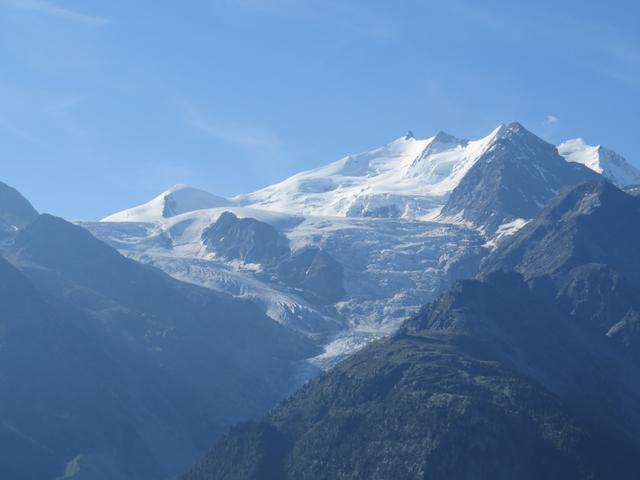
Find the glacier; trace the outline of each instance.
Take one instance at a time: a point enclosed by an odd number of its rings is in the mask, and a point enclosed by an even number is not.
[[[479,140],[460,139],[443,132],[426,139],[417,139],[410,133],[370,151],[347,156],[325,166],[297,174],[281,182],[251,193],[225,199],[182,184],[166,191],[146,204],[108,216],[99,222],[81,222],[96,236],[131,258],[158,267],[173,277],[254,301],[274,320],[315,340],[325,348],[325,352],[300,368],[302,377],[315,368],[325,369],[372,340],[394,333],[402,321],[433,299],[456,279],[473,275],[483,257],[503,238],[517,232],[529,219],[517,218],[502,225],[494,236],[488,237],[482,229],[464,222],[459,218],[446,218],[439,215],[451,193],[480,158],[487,156],[508,127],[501,125]],[[294,254],[313,247],[326,252],[343,267],[344,296],[337,301],[324,301],[283,282],[262,264],[223,258],[207,248],[202,235],[226,211],[240,218],[251,218],[269,225],[287,239]],[[594,154],[586,144],[574,141],[559,145],[558,151],[568,162],[579,162],[617,182],[635,179],[630,173],[621,178],[618,170],[597,167],[617,162],[619,158],[598,147],[597,152],[602,161],[597,165],[590,159]]]

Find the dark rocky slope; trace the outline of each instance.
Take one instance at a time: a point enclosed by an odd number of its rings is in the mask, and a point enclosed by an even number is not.
[[[640,209],[640,198],[628,194],[603,181],[581,185],[560,195],[536,218],[489,256],[484,262],[481,275],[498,270],[514,270],[523,274],[528,280],[548,276],[554,285],[556,300],[565,312],[585,327],[600,335],[607,335],[637,357],[640,346],[633,339],[638,337],[638,320],[640,309]]]
[[[0,449],[2,453],[0,476],[14,480],[53,479],[62,473],[68,460],[87,452],[98,451],[108,454],[112,462],[120,467],[123,474],[144,478],[161,475],[162,467],[145,437],[154,429],[159,443],[177,435],[185,445],[173,444],[175,457],[185,461],[196,450],[185,426],[197,424],[198,418],[189,411],[181,410],[181,385],[159,377],[154,369],[142,358],[112,343],[92,328],[91,319],[78,310],[60,303],[38,291],[26,277],[4,260],[0,260]]]
[[[604,182],[579,186],[558,196],[552,205],[487,260],[480,280],[461,281],[407,322],[396,336],[369,346],[317,380],[312,381],[260,423],[246,424],[232,430],[205,458],[181,479],[185,480],[240,479],[388,479],[526,479],[549,478],[634,479],[640,476],[640,365],[635,358],[638,318],[634,306],[639,293],[636,287],[638,200]],[[617,310],[628,325],[620,342],[612,333],[610,312]]]
[[[81,228],[51,216],[42,214],[12,237],[4,252],[15,267],[4,264],[0,305],[3,309],[0,332],[2,365],[0,408],[1,439],[12,455],[0,464],[0,477],[16,479],[55,478],[63,472],[66,463],[79,456],[69,470],[103,468],[123,473],[123,478],[152,479],[168,478],[182,470],[232,422],[261,415],[291,390],[290,377],[295,363],[318,352],[310,341],[289,331],[267,318],[254,304],[175,280],[158,270],[128,260]],[[72,473],[68,478],[82,478],[83,471]]]
[[[23,227],[34,220],[38,215],[38,213],[29,202],[15,189],[4,183],[0,182],[0,233],[4,230],[10,231],[15,229]]]
[[[300,251],[292,252],[287,238],[270,225],[253,218],[239,218],[231,212],[223,212],[215,223],[203,232],[202,239],[208,250],[227,260],[239,260],[246,263],[260,264],[262,270],[261,275],[273,281],[279,281],[291,287],[304,298],[326,304],[332,303],[342,298],[345,293],[343,282],[344,278],[343,266],[326,252],[318,247],[308,247]]]

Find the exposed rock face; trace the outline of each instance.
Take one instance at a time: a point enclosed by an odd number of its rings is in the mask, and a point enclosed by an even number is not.
[[[342,265],[327,253],[316,247],[309,247],[291,256],[278,265],[277,270],[279,277],[286,283],[297,288],[314,293],[328,301],[337,301],[345,295],[345,290],[343,285],[344,273]]]
[[[520,272],[528,279],[548,276],[554,285],[559,303],[567,313],[586,326],[601,335],[608,334],[614,338],[625,338],[624,344],[628,344],[634,336],[633,332],[640,307],[640,249],[637,244],[640,237],[640,198],[629,195],[605,181],[581,185],[558,196],[540,216],[528,224],[516,235],[508,240],[485,260],[482,275],[498,270],[514,270]]]
[[[290,255],[288,240],[271,226],[265,223],[252,218],[239,218],[231,212],[223,212],[215,223],[203,232],[202,238],[206,246],[212,251],[223,258],[240,260],[246,263],[252,263],[270,265],[277,263],[281,259]]]
[[[203,232],[202,239],[208,250],[227,260],[238,260],[245,263],[260,264],[266,276],[271,276],[297,290],[304,297],[311,297],[324,303],[338,301],[345,293],[343,284],[344,276],[343,266],[326,252],[318,247],[308,247],[292,254],[287,238],[270,225],[253,218],[239,218],[231,212],[223,212],[215,223]]]
[[[562,188],[601,177],[581,164],[568,162],[559,155],[555,147],[529,132],[517,122],[502,128],[491,147],[477,160],[451,194],[441,213],[445,217],[454,217],[482,228],[489,236],[496,232],[500,226],[516,219],[530,219],[537,215]]]

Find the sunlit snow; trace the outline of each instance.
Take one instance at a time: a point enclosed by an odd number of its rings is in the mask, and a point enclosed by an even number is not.
[[[569,161],[582,164],[607,178],[613,183],[620,187],[636,184],[640,184],[640,170],[631,165],[625,158],[613,151],[598,145],[595,146],[589,145],[581,138],[568,140],[558,145],[558,152]]]
[[[484,249],[493,249],[500,238],[511,235],[527,223],[525,219],[516,219],[500,227],[494,237],[488,238],[456,218],[441,219],[438,214],[452,191],[475,163],[495,142],[505,127],[501,125],[485,137],[475,141],[461,140],[443,132],[421,141],[409,134],[371,151],[347,156],[323,167],[300,173],[272,186],[228,200],[184,185],[176,186],[143,205],[111,215],[101,222],[84,224],[96,235],[130,257],[157,266],[176,278],[254,301],[273,319],[292,329],[313,337],[326,345],[326,352],[310,362],[324,369],[373,339],[392,333],[404,319],[433,298],[451,281],[453,268]],[[227,210],[241,218],[250,217],[269,224],[288,238],[292,251],[314,246],[324,249],[344,267],[345,298],[333,305],[321,305],[304,298],[300,292],[265,276],[260,265],[220,259],[206,249],[201,234]],[[640,174],[616,153],[587,145],[579,139],[562,143],[557,149],[567,160],[581,163],[621,184],[640,183]]]

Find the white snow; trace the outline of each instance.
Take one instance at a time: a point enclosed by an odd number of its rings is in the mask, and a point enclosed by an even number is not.
[[[567,160],[571,162],[579,163],[604,176],[617,186],[622,187],[634,184],[640,184],[640,170],[629,163],[625,158],[613,151],[599,145],[589,145],[581,138],[576,138],[564,142],[557,146],[558,152]]]
[[[326,368],[372,339],[389,334],[446,286],[448,269],[471,248],[478,247],[484,242],[477,232],[458,226],[416,220],[290,215],[283,213],[239,207],[224,207],[195,211],[151,222],[105,222],[83,223],[86,228],[130,258],[156,266],[176,278],[254,301],[268,316],[291,329],[317,339],[326,345],[326,351],[310,364]],[[313,246],[321,247],[344,266],[345,297],[333,305],[315,303],[302,293],[266,275],[260,266],[218,258],[207,250],[202,240],[202,233],[225,211],[230,211],[239,217],[251,217],[268,223],[288,237],[293,251]]]
[[[505,223],[499,226],[497,230],[495,235],[487,241],[484,245],[487,248],[493,249],[498,245],[500,241],[506,237],[514,235],[516,233],[530,221],[522,218],[517,218],[513,220]]]
[[[107,217],[100,223],[85,224],[94,234],[132,258],[155,265],[177,278],[254,301],[273,319],[290,328],[316,338],[325,345],[325,352],[311,361],[310,366],[325,368],[372,340],[393,332],[401,322],[438,294],[451,281],[450,272],[465,262],[466,256],[483,248],[494,248],[499,239],[513,234],[526,224],[526,219],[515,219],[501,226],[494,238],[488,240],[459,218],[441,218],[438,214],[453,190],[481,156],[507,131],[501,125],[484,138],[474,141],[460,140],[443,132],[421,141],[409,134],[371,151],[345,157],[323,167],[297,174],[275,185],[227,200],[184,185],[174,187],[145,204]],[[230,211],[240,218],[249,217],[268,223],[288,238],[293,251],[313,246],[321,247],[344,267],[345,297],[333,305],[320,304],[269,276],[260,266],[217,258],[203,245],[202,234],[225,211]],[[557,148],[567,160],[579,162],[621,183],[640,183],[640,175],[622,157],[601,147],[592,147],[577,139],[562,144]]]
[[[388,217],[414,219],[418,218],[431,219],[437,215],[451,192],[477,160],[490,146],[502,127],[502,125],[485,138],[475,141],[460,140],[448,134],[440,133],[428,139],[418,140],[409,135],[401,137],[382,147],[366,152],[345,157],[326,166],[297,174],[279,183],[250,194],[240,195],[231,199],[236,203],[258,209],[287,212],[303,215],[350,217]]]
[[[188,186],[188,185],[179,184],[162,193],[147,203],[111,215],[101,220],[107,222],[152,222],[184,213],[197,210],[226,206],[232,204],[226,199],[212,194],[205,191]]]

